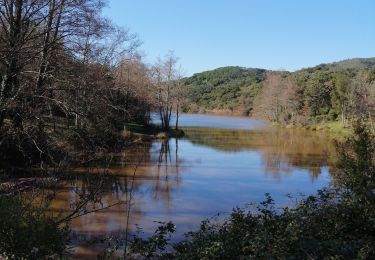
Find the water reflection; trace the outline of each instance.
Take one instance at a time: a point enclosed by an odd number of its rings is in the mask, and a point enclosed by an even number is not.
[[[103,187],[105,191],[100,201],[90,206],[94,208],[103,207],[119,202],[123,202],[108,209],[83,216],[72,221],[72,226],[75,236],[72,243],[78,244],[83,240],[110,234],[123,238],[133,232],[136,224],[142,227],[146,235],[150,235],[157,225],[154,221],[173,221],[178,227],[177,239],[185,232],[197,227],[202,219],[214,215],[218,212],[229,212],[234,206],[243,206],[249,202],[262,200],[264,193],[270,192],[278,203],[287,203],[286,193],[300,193],[311,194],[326,185],[330,180],[330,168],[334,160],[334,146],[331,138],[323,133],[293,129],[275,129],[259,130],[200,128],[196,127],[185,127],[186,138],[180,140],[156,141],[128,148],[120,154],[113,155],[113,160],[108,170],[110,177]],[[56,200],[53,206],[56,211],[63,209],[66,215],[72,206],[79,198],[79,191],[90,189],[89,179],[77,178],[62,183]],[[76,255],[95,256],[99,249],[90,245],[78,247]],[[95,176],[94,171],[90,176]]]
[[[173,194],[179,189],[181,180],[180,175],[187,166],[183,166],[183,160],[179,160],[178,145],[178,139],[169,141],[147,143],[131,147],[120,154],[113,155],[113,160],[108,170],[100,166],[87,172],[88,169],[76,169],[77,175],[71,176],[60,184],[58,188],[54,190],[56,197],[51,207],[51,212],[65,216],[70,214],[72,210],[76,208],[82,198],[88,194],[93,187],[99,187],[98,180],[107,180],[100,184],[104,192],[100,197],[87,204],[86,211],[96,211],[89,214],[85,214],[72,220],[72,244],[78,246],[73,255],[81,257],[94,257],[104,249],[103,245],[92,246],[91,242],[104,235],[115,237],[125,242],[134,229],[136,224],[140,224],[145,231],[145,236],[150,234],[156,225],[154,221],[160,218],[156,216],[144,220],[145,215],[150,213],[143,211],[152,209],[157,214],[171,212],[171,203]],[[107,170],[108,175],[104,178],[102,173]],[[110,207],[104,210],[98,209]]]
[[[335,148],[333,140],[331,136],[324,132],[316,132],[299,129],[271,128],[250,131],[244,130],[212,129],[206,128],[189,127],[185,128],[186,134],[186,138],[195,144],[211,147],[226,152],[237,152],[249,150],[257,151],[261,153],[263,162],[265,165],[264,172],[266,176],[272,176],[275,178],[280,178],[284,175],[290,174],[296,166],[307,170],[311,175],[312,181],[316,179],[321,172],[322,167],[334,164],[335,156]]]

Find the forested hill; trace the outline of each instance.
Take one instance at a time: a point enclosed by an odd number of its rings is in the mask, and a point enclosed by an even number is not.
[[[190,110],[200,110],[229,109],[233,110],[235,108],[243,113],[248,114],[252,106],[252,101],[257,94],[261,86],[261,83],[265,78],[267,70],[261,69],[257,69],[237,67],[224,67],[196,74],[184,80],[184,84],[187,86],[190,100],[193,104],[190,104]],[[243,103],[243,112],[237,102]]]
[[[372,110],[375,106],[375,58],[355,58],[332,63],[323,64],[293,72],[277,71],[269,71],[264,69],[235,67],[225,67],[196,74],[183,80],[188,93],[189,101],[185,109],[191,112],[218,112],[256,116],[272,121],[284,123],[296,123],[307,124],[312,122],[338,120],[344,121],[358,115],[367,114],[370,120],[373,114]]]
[[[375,57],[373,58],[359,58],[349,59],[337,62],[322,64],[309,68],[300,70],[302,71],[305,70],[311,71],[318,70],[329,70],[333,71],[352,70],[354,71],[359,70],[370,69],[375,68]]]

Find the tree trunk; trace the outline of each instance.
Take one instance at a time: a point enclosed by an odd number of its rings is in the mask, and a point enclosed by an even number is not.
[[[52,26],[55,9],[55,0],[51,0],[49,9],[47,25],[45,29],[45,33],[43,43],[41,58],[41,62],[38,75],[37,84],[37,88],[38,94],[42,94],[42,90],[43,82],[45,78],[45,74],[47,70],[47,57],[49,52],[50,44],[50,35],[52,30]]]
[[[179,104],[177,104],[176,111],[176,121],[175,130],[177,131],[178,130],[179,116]]]
[[[368,115],[370,123],[372,133],[373,132],[374,134],[375,131],[373,122],[372,118],[371,113],[372,112],[368,111]]]

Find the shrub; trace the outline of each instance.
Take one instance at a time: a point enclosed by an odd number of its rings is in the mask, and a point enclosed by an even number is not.
[[[25,202],[25,200],[18,196],[13,197],[4,195],[0,195],[0,257],[7,257],[11,259],[41,259],[57,255],[61,255],[65,250],[67,242],[68,233],[67,228],[62,228],[51,218],[46,215],[46,207],[35,208]]]

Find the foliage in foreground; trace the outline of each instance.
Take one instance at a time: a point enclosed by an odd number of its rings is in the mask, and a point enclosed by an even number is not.
[[[60,227],[54,220],[48,217],[45,207],[36,208],[32,206],[19,196],[13,197],[4,195],[0,195],[0,259],[4,258],[15,259],[41,259],[60,255],[65,251],[68,237],[68,229]]]
[[[270,195],[266,193],[266,199],[251,209],[234,209],[231,215],[223,222],[203,221],[198,231],[188,233],[185,240],[171,245],[170,250],[162,250],[169,247],[162,243],[163,247],[157,247],[159,239],[163,241],[168,241],[168,236],[174,231],[174,227],[169,224],[164,227],[172,227],[160,237],[157,232],[154,237],[141,241],[138,237],[130,247],[134,253],[149,258],[180,259],[250,259],[254,258],[269,259],[277,258],[282,259],[349,259],[354,258],[369,259],[375,256],[375,196],[374,137],[360,124],[356,127],[355,136],[338,146],[340,154],[340,176],[336,188],[327,188],[319,191],[316,195],[305,198],[292,208],[286,207],[281,209],[275,208],[273,200]]]

